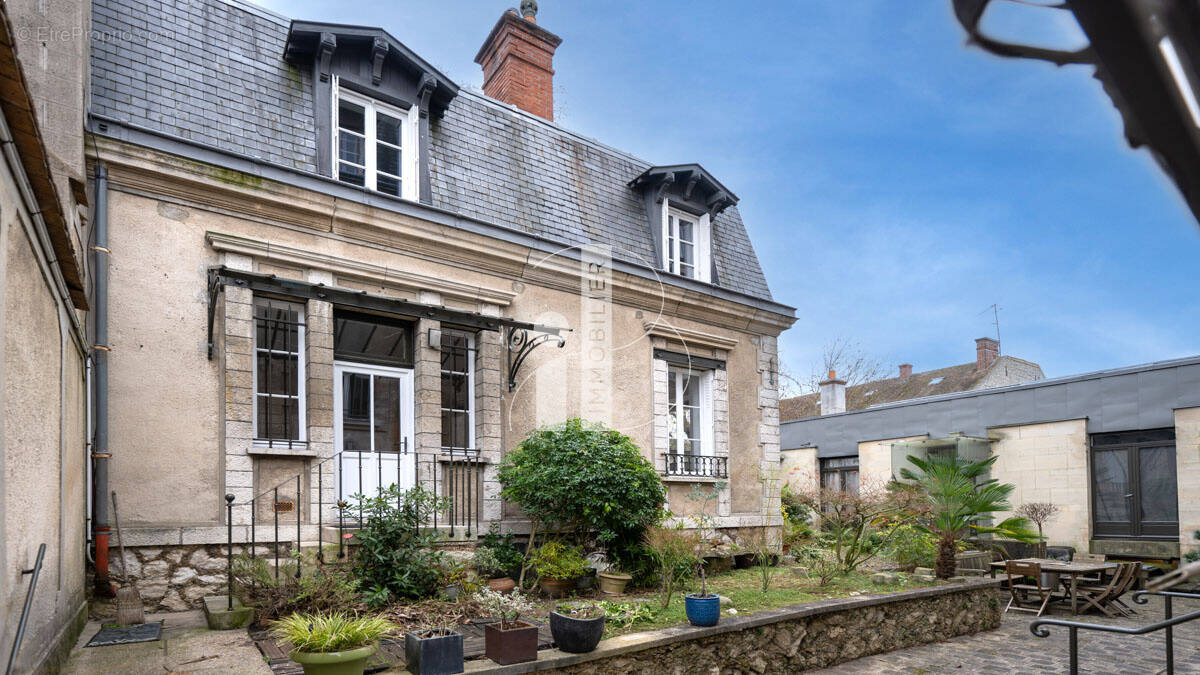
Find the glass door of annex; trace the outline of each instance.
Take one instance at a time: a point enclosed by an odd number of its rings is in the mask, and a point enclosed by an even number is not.
[[[1176,539],[1179,532],[1177,496],[1175,436],[1173,429],[1096,434],[1091,439],[1092,512],[1095,536],[1119,538],[1153,538]]]

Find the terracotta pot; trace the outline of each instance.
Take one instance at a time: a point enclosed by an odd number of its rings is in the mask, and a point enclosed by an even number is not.
[[[513,590],[516,586],[516,582],[511,577],[499,577],[501,578],[489,579],[487,582],[488,587],[494,591],[502,593],[507,593]]]
[[[565,596],[574,587],[575,579],[569,579],[563,580],[542,578],[539,582],[540,589],[549,597],[554,598],[560,598]]]
[[[533,661],[537,659],[538,628],[534,625],[523,621],[518,621],[510,628],[501,630],[499,622],[485,624],[485,653],[488,658],[498,664],[503,665]]]
[[[597,576],[599,581],[600,590],[607,594],[614,595],[618,595],[623,593],[627,585],[632,579],[631,575],[619,573],[605,572],[599,572]]]

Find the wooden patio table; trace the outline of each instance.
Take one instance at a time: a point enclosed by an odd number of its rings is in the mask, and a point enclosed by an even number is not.
[[[1069,562],[1051,559],[1025,558],[1021,562],[1034,562],[1040,565],[1043,573],[1054,573],[1068,576],[1070,580],[1069,586],[1072,614],[1078,614],[1077,593],[1078,581],[1080,577],[1087,576],[1115,569],[1118,566],[1114,563],[1088,562]],[[1004,571],[1007,561],[990,562],[991,577],[995,579],[997,571]]]

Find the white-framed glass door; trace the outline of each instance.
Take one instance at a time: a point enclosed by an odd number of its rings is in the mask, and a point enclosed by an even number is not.
[[[408,369],[339,362],[334,365],[334,432],[335,452],[342,453],[337,461],[340,499],[347,500],[354,494],[375,495],[378,488],[386,488],[397,483],[406,490],[414,486],[416,475],[413,445],[413,372]]]

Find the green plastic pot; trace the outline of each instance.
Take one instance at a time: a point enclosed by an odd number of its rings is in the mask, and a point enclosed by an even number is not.
[[[290,658],[294,661],[301,664],[306,675],[363,675],[367,660],[375,651],[376,647],[372,645],[349,650],[323,653],[291,652]]]

